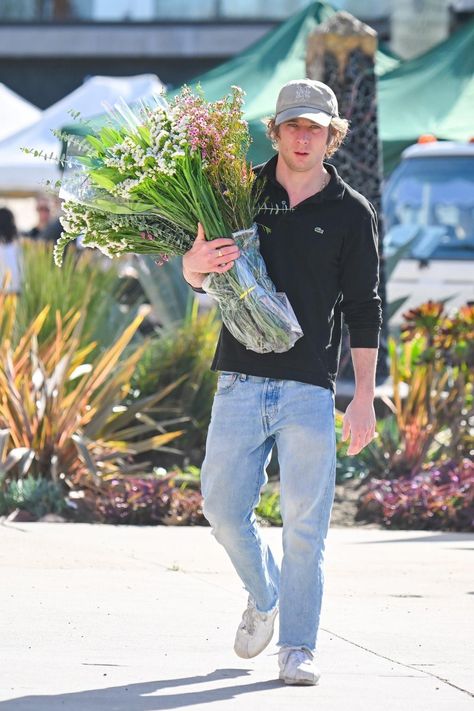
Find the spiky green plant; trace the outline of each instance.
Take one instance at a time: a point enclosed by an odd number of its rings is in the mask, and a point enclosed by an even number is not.
[[[217,374],[209,369],[221,325],[216,310],[200,313],[198,301],[194,300],[182,324],[168,329],[164,329],[158,338],[151,340],[136,367],[132,380],[132,387],[141,397],[154,393],[157,387],[163,387],[182,378],[181,383],[159,407],[152,409],[163,418],[179,418],[183,423],[184,433],[180,439],[179,445],[184,457],[194,464],[201,464],[216,382]]]
[[[0,467],[0,482],[24,476],[28,472],[57,480],[60,475],[72,487],[80,475],[89,474],[97,483],[104,474],[133,470],[133,458],[136,454],[159,448],[180,435],[180,431],[167,432],[147,411],[162,400],[180,383],[179,379],[155,390],[152,395],[127,404],[132,374],[143,353],[144,345],[124,354],[143,318],[143,314],[136,317],[129,326],[117,335],[115,342],[101,353],[96,351],[94,342],[82,347],[80,342],[85,315],[75,311],[63,317],[56,312],[56,330],[42,344],[39,337],[49,312],[48,306],[38,314],[17,343],[12,340],[17,299],[0,294],[0,427],[2,431]]]
[[[405,314],[401,343],[391,338],[389,343],[393,389],[393,398],[384,397],[384,401],[392,413],[377,423],[377,437],[355,458],[357,473],[370,477],[394,478],[413,475],[428,464],[450,460],[457,462],[472,455],[474,444],[472,415],[474,399],[474,306],[465,306],[449,316],[445,313],[442,303],[427,302]],[[343,458],[346,446],[339,442],[339,451]],[[346,457],[346,465],[352,463]]]
[[[106,260],[90,250],[78,250],[74,247],[70,248],[65,256],[62,270],[58,270],[53,261],[53,245],[45,242],[26,239],[21,239],[22,265],[22,292],[16,308],[16,327],[12,338],[18,340],[38,313],[48,305],[49,309],[38,337],[40,343],[46,340],[55,332],[57,312],[64,318],[69,312],[80,310],[85,314],[80,339],[82,345],[96,340],[99,348],[105,347],[113,342],[117,333],[130,323],[137,314],[138,303],[127,310],[122,307],[119,300],[123,288],[117,265],[109,260]]]

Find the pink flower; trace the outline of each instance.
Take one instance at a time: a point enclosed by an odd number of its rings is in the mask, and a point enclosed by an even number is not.
[[[162,266],[167,262],[169,261],[169,256],[165,254],[160,254],[158,259],[154,261],[157,266]]]

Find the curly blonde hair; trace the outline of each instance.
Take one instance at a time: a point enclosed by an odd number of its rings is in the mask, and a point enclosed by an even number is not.
[[[331,157],[339,148],[343,142],[349,130],[349,121],[346,119],[338,117],[332,117],[329,127],[327,147],[325,154],[325,158]],[[275,126],[275,117],[263,119],[263,123],[267,126],[266,135],[271,141],[274,149],[278,151],[279,126]]]

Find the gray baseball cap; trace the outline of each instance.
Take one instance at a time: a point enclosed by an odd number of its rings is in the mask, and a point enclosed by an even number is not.
[[[336,96],[330,87],[319,81],[309,79],[291,80],[280,89],[276,106],[275,125],[279,125],[284,122],[296,118],[305,118],[313,121],[323,126],[329,126],[331,119],[338,115],[338,104]]]

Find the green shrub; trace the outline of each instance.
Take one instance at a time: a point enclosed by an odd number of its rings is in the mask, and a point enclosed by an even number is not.
[[[159,415],[161,420],[177,424],[185,430],[179,440],[180,452],[174,452],[174,457],[168,458],[168,465],[172,466],[176,461],[176,455],[185,463],[201,464],[216,384],[217,374],[209,369],[215,349],[220,327],[220,321],[215,310],[200,314],[198,309],[199,301],[195,300],[182,325],[164,329],[160,335],[149,343],[138,363],[132,378],[132,389],[140,397],[147,396],[155,392],[158,387],[165,387],[169,384],[182,379],[180,384],[158,408],[153,408],[153,412]]]
[[[261,491],[260,501],[256,509],[256,514],[273,525],[281,526],[282,522],[280,506],[280,490],[279,485],[275,487],[268,485]]]
[[[28,476],[18,480],[9,481],[4,491],[0,490],[0,515],[5,515],[18,508],[27,511],[38,519],[49,513],[61,514],[65,513],[67,506],[65,499],[65,489],[57,482],[41,477]]]
[[[126,281],[120,278],[117,263],[99,258],[97,254],[91,250],[83,250],[69,249],[62,268],[58,268],[53,261],[53,245],[40,241],[25,239],[21,240],[22,252],[22,292],[17,304],[15,330],[12,336],[17,343],[39,312],[48,306],[48,312],[38,338],[40,343],[51,337],[56,330],[58,313],[63,319],[71,312],[80,310],[85,314],[80,340],[81,346],[95,341],[99,348],[109,346],[115,339],[116,333],[123,330],[135,317],[137,304],[128,309],[119,302]]]
[[[393,386],[393,397],[383,399],[392,413],[377,422],[377,437],[354,458],[345,456],[347,445],[338,442],[339,464],[348,474],[370,478],[390,479],[415,475],[426,465],[450,461],[459,462],[472,456],[474,449],[473,423],[474,381],[474,307],[466,306],[449,316],[444,313],[443,304],[430,302],[406,313],[401,342],[390,339],[391,371]],[[342,418],[339,413],[339,427]]]
[[[137,399],[132,404],[125,402],[130,390],[130,379],[143,352],[143,346],[125,356],[125,352],[143,318],[139,316],[124,330],[116,335],[116,341],[101,353],[94,351],[94,342],[82,348],[80,342],[84,317],[80,312],[56,317],[56,329],[44,343],[40,337],[49,309],[43,309],[28,327],[17,345],[12,344],[17,298],[0,294],[0,488],[10,480],[23,478],[28,471],[57,481],[60,474],[71,488],[84,476],[98,480],[105,474],[134,470],[133,457],[137,454],[159,448],[180,435],[180,431],[168,432],[146,412],[162,400],[181,382],[172,382],[145,398]]]

